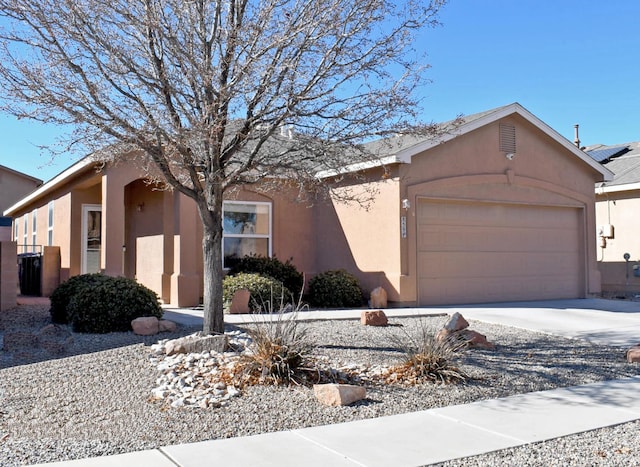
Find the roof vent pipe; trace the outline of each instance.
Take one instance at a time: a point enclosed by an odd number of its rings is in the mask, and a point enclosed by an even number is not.
[[[575,130],[575,135],[574,144],[579,148],[580,148],[579,129],[579,124],[575,124],[574,126]]]

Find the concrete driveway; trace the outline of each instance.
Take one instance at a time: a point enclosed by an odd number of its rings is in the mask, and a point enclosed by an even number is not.
[[[497,324],[501,324],[571,338],[585,339],[596,344],[628,347],[640,343],[640,302],[599,299],[572,299],[564,300],[541,301],[436,307],[406,308],[390,308],[384,310],[388,317],[419,316],[460,313],[466,318]],[[360,319],[361,308],[349,310],[324,310],[299,312],[295,319],[306,320],[339,319]],[[202,325],[202,310],[165,308],[165,318],[185,324]],[[262,319],[268,319],[269,315],[253,315],[225,315],[225,322],[232,324],[251,322]]]
[[[574,299],[570,300],[540,301],[464,306],[455,308],[466,318],[532,330],[565,337],[583,339],[596,344],[628,347],[640,343],[640,302],[600,299]]]

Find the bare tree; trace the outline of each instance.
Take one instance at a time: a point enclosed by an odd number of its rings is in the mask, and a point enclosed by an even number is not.
[[[418,33],[437,24],[436,15],[446,0],[0,0],[0,85],[4,93],[0,109],[19,117],[57,124],[72,124],[68,143],[116,144],[124,155],[136,150],[151,161],[167,186],[195,200],[204,228],[204,333],[223,332],[222,279],[222,205],[224,193],[236,186],[285,177],[294,181],[305,193],[327,183],[315,175],[322,170],[341,176],[341,168],[376,156],[363,149],[362,142],[399,133],[424,133],[432,127],[415,123],[419,102],[416,90],[425,83],[423,54],[413,49]]]

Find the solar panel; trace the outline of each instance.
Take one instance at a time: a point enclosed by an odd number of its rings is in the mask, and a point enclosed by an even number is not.
[[[601,162],[621,154],[621,153],[629,151],[627,146],[615,146],[602,149],[587,151],[588,155],[598,162]]]

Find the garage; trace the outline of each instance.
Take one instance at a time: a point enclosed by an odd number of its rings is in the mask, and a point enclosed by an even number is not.
[[[585,297],[583,212],[582,208],[491,202],[444,200],[419,198],[416,211],[417,247],[418,301],[420,305],[458,304]]]

